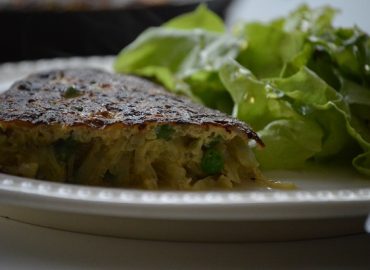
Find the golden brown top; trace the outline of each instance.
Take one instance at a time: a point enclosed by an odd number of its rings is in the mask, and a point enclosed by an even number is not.
[[[42,124],[53,125],[64,125],[69,126],[84,125],[94,128],[102,128],[106,126],[119,123],[127,126],[134,125],[144,126],[149,123],[191,124],[209,126],[219,126],[231,131],[241,133],[263,145],[257,134],[244,123],[215,110],[210,109],[195,103],[185,97],[175,95],[166,91],[161,87],[144,79],[132,76],[114,74],[94,69],[65,69],[34,74],[13,84],[9,90],[0,95],[0,121],[6,122],[19,121],[34,125]]]

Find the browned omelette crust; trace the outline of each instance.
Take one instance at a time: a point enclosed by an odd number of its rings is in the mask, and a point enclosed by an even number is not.
[[[113,74],[95,69],[67,69],[63,70],[55,70],[34,74],[13,84],[9,90],[0,95],[0,121],[34,125],[56,125],[77,126],[82,125],[94,128],[103,128],[110,125],[117,124],[128,126],[136,125],[143,128],[149,123],[184,124],[189,124],[205,126],[220,126],[230,131],[241,133],[254,140],[259,144],[264,145],[256,133],[244,123],[215,110],[210,109],[198,104],[194,103],[186,97],[178,96],[168,92],[161,87],[144,79],[132,76]]]

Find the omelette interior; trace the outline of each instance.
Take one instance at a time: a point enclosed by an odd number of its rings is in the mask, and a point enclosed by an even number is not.
[[[146,189],[192,190],[239,188],[261,186],[274,186],[275,182],[267,180],[261,173],[250,146],[251,140],[257,145],[264,146],[258,135],[244,123],[218,111],[207,108],[188,99],[168,92],[159,86],[142,78],[126,75],[119,75],[93,69],[64,69],[34,74],[13,84],[9,90],[0,95],[0,171],[9,174],[52,181],[78,184]]]

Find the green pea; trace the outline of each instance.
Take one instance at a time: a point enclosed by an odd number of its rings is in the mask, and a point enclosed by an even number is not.
[[[171,139],[173,134],[175,131],[173,127],[169,125],[162,125],[155,128],[156,135],[158,139],[162,139],[167,140],[167,141]]]
[[[201,167],[202,171],[208,174],[212,175],[220,173],[222,171],[224,164],[224,159],[222,153],[218,150],[214,148],[208,148],[210,149],[206,149],[203,155],[201,162]]]
[[[63,97],[66,98],[74,98],[80,96],[81,94],[75,87],[71,86],[70,87],[69,86],[65,92],[64,91]]]

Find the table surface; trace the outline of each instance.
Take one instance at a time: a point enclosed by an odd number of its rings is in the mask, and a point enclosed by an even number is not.
[[[22,223],[0,217],[0,269],[55,269],[195,269],[335,269],[369,269],[370,263],[370,235],[356,235],[333,238],[286,242],[246,243],[188,243],[133,240],[98,236],[55,230]]]

